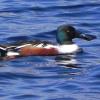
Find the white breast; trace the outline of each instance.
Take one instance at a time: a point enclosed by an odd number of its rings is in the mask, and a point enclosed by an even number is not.
[[[74,44],[70,44],[72,45],[61,45],[57,46],[57,48],[58,52],[62,54],[69,53],[74,53],[78,51],[79,49],[78,45]]]

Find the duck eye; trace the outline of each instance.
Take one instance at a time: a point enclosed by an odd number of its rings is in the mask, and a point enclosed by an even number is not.
[[[68,29],[66,32],[70,32]]]

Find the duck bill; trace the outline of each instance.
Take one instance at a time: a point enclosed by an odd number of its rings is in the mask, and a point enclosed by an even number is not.
[[[81,33],[77,33],[77,38],[79,38],[89,41],[96,39],[96,36],[95,35],[85,34]]]

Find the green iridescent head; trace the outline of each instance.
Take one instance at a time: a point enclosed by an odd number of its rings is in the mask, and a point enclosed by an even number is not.
[[[85,40],[89,40],[88,41],[92,40],[96,38],[96,36],[87,34],[83,34],[79,32],[73,27],[69,25],[62,25],[59,27],[58,27],[57,31],[58,29],[57,36],[57,40],[59,44],[71,44],[74,42],[72,40],[75,38],[81,38]]]

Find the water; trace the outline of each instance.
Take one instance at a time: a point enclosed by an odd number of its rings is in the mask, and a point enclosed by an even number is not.
[[[43,0],[0,0],[0,36],[1,34],[0,41],[1,44],[11,43],[15,41],[24,40],[31,40],[36,39],[49,40],[52,42],[56,42],[55,37],[55,29],[60,25],[65,24],[71,24],[84,33],[95,34],[97,37],[97,39],[90,42],[85,41],[76,39],[77,40],[73,40],[84,49],[84,53],[77,54],[73,59],[66,58],[66,54],[64,57],[43,57],[37,56],[25,57],[8,61],[1,61],[0,64],[0,100],[85,100],[83,99],[90,100],[100,100],[100,43],[100,4],[99,0]]]

